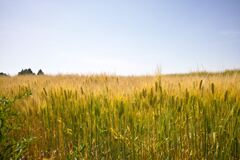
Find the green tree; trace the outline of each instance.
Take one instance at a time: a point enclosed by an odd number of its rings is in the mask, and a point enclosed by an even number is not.
[[[35,75],[35,74],[30,68],[28,69],[22,69],[19,73],[18,71],[18,75]]]
[[[44,75],[44,72],[40,69],[37,74],[38,75]]]

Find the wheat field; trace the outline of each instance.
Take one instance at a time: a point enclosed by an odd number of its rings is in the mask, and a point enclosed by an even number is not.
[[[132,159],[240,159],[240,74],[237,72],[229,74],[195,74],[173,75],[139,76],[131,76],[91,75],[87,76],[69,75],[47,76],[26,76],[0,77],[1,130],[0,159],[7,159]],[[7,115],[9,109],[12,114]],[[8,109],[4,110],[7,105]]]

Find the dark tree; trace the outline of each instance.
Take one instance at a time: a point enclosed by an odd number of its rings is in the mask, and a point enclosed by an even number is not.
[[[23,69],[25,70],[22,69],[19,73],[18,71],[18,75],[35,75],[34,71],[33,73],[32,70],[30,68],[28,69]]]
[[[37,74],[38,75],[44,75],[44,72],[40,69]]]
[[[9,76],[9,75],[3,72],[0,72],[0,76]]]

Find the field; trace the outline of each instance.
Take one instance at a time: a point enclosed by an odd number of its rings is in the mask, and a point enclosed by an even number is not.
[[[154,159],[240,159],[240,75],[238,71],[232,73],[206,74],[163,75],[149,76],[131,76],[127,77],[103,75],[79,76],[75,75],[57,76],[26,76],[0,77],[1,112],[0,123],[1,128],[0,159],[55,159]]]

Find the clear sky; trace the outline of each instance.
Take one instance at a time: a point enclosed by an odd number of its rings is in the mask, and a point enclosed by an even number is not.
[[[31,68],[35,73],[40,68],[47,73],[53,74],[64,73],[110,73],[126,75],[154,73],[157,67],[161,68],[162,73],[176,73],[203,70],[215,71],[235,68],[240,68],[240,0],[94,0],[0,0],[0,72],[5,72],[13,75],[22,69],[27,68]]]

